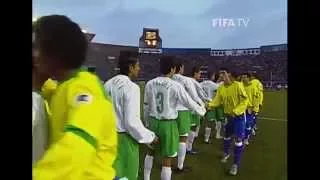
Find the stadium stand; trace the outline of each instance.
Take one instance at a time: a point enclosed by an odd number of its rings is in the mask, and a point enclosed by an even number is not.
[[[271,45],[269,46],[261,46],[259,54],[243,54],[235,56],[231,55],[227,55],[223,52],[218,56],[212,56],[210,53],[211,49],[191,49],[169,48],[163,48],[163,54],[175,56],[181,59],[186,63],[185,72],[188,76],[192,67],[198,65],[204,67],[205,70],[202,74],[204,79],[205,79],[207,71],[216,71],[221,67],[225,67],[238,72],[243,72],[247,71],[256,72],[266,87],[274,87],[280,83],[284,87],[287,83],[287,49],[282,46],[276,45]],[[117,63],[118,65],[118,57],[121,50],[138,51],[138,47],[95,43],[90,43],[86,64],[86,65],[92,67],[92,66],[96,67],[96,73],[104,80],[111,78],[118,72]],[[141,68],[140,79],[138,80],[146,81],[155,77],[159,74],[158,70],[159,64],[159,58],[162,54],[141,54],[140,63]]]

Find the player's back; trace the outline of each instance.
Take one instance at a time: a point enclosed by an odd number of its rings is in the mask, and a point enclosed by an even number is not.
[[[61,137],[62,133],[70,122],[71,121],[76,124],[96,139],[95,150],[96,148],[96,156],[92,157],[91,163],[87,165],[85,176],[90,179],[91,178],[115,176],[114,170],[109,168],[108,164],[112,163],[116,155],[116,146],[117,140],[114,115],[111,102],[106,97],[101,83],[100,82],[98,77],[91,73],[83,71],[78,71],[68,78],[67,80],[60,82],[55,92],[52,97],[50,104],[50,109],[52,114],[50,123],[51,131],[51,144],[57,142]],[[83,105],[86,105],[85,109],[89,109],[91,111],[85,110],[83,112]],[[73,117],[77,117],[77,121],[74,121]]]
[[[148,103],[149,116],[159,119],[176,119],[178,115],[177,109],[176,108],[178,99],[177,98],[177,94],[178,88],[183,88],[180,84],[167,77],[157,77],[157,78],[150,80],[146,85],[145,90],[146,96],[144,97],[148,98],[144,101]]]
[[[128,78],[130,77],[123,75],[117,75],[106,82],[104,86],[109,96],[111,97],[114,109],[115,109],[117,121],[117,128],[118,132],[120,132],[125,131],[121,128],[125,127],[124,123],[125,122],[121,120],[124,119],[124,113],[125,115],[124,108],[125,104],[124,99],[126,93],[132,89],[134,89],[139,92],[139,87]]]
[[[208,97],[208,98],[212,99],[215,95],[218,88],[218,85],[214,82],[210,80],[206,80],[200,83],[200,84],[203,89],[207,95]]]

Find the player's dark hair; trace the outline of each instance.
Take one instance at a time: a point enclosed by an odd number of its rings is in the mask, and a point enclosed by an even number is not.
[[[129,73],[129,67],[132,66],[133,66],[138,62],[139,54],[138,52],[128,51],[121,51],[119,57],[118,65],[119,65],[120,70],[120,74],[128,75]]]
[[[220,71],[226,71],[228,74],[230,72],[229,69],[228,69],[224,67],[223,67],[218,70]]]
[[[193,76],[196,74],[194,73],[199,73],[201,69],[200,70],[200,66],[195,66],[192,68],[191,75]]]
[[[50,15],[48,16],[44,16],[38,19],[33,25],[33,31],[35,34],[35,38],[36,42],[35,46],[39,48],[44,55],[54,59],[55,61],[59,61],[59,64],[62,64],[65,68],[70,69],[75,69],[80,68],[83,63],[86,59],[86,55],[88,46],[88,42],[85,35],[82,31],[78,24],[72,21],[68,17],[61,15]]]
[[[173,56],[164,56],[160,58],[160,71],[162,74],[166,74],[165,75],[170,73],[172,68],[176,67],[175,66],[175,60]]]
[[[183,65],[183,61],[180,59],[176,59],[175,62],[175,66],[176,70],[175,73],[178,73],[181,69]]]
[[[249,74],[251,73],[245,72],[243,73],[242,74],[242,75],[246,75],[248,77],[252,76]]]

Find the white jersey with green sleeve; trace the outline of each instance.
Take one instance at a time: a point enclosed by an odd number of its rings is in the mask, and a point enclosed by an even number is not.
[[[140,90],[139,86],[130,80],[128,76],[122,75],[117,75],[105,83],[104,87],[107,93],[111,97],[113,105],[114,110],[116,115],[117,125],[117,131],[120,133],[126,132],[132,137],[139,143],[143,143],[148,144],[153,141],[155,137],[155,133],[144,127],[140,117]]]
[[[201,115],[204,115],[206,111],[204,107],[202,107],[195,102],[191,98],[182,85],[171,79],[167,77],[158,77],[151,80],[146,84],[145,89],[144,109],[145,113],[145,119],[149,116],[153,117],[157,119],[176,119],[178,116],[178,111],[177,107],[178,103],[179,103],[191,110],[196,112]]]
[[[48,124],[47,117],[45,109],[44,101],[40,94],[36,93],[37,92],[32,92],[32,137],[33,141],[32,150],[32,162],[33,164],[42,158],[47,148],[48,142]]]
[[[201,99],[198,94],[192,78],[187,77],[180,74],[177,74],[173,75],[172,79],[177,82],[181,84],[193,100],[200,105],[204,107],[205,105]],[[182,105],[178,105],[179,110],[185,110]]]
[[[200,83],[200,84],[204,91],[207,95],[207,97],[211,100],[213,99],[216,93],[219,86],[218,84],[210,80],[206,80]]]

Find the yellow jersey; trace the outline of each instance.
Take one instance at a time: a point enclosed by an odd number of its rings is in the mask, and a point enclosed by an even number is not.
[[[251,83],[254,84],[254,87],[255,85],[258,89],[260,93],[259,100],[259,105],[262,105],[263,103],[263,85],[258,79],[255,79],[251,80]]]
[[[52,95],[56,89],[57,87],[57,82],[51,79],[48,79],[43,85],[41,89],[41,94],[44,99],[48,101],[50,100]]]
[[[225,114],[232,115],[232,114],[237,115],[237,116],[242,114],[246,111],[248,103],[248,98],[243,86],[240,82],[234,81],[229,85],[223,84],[218,89],[217,93],[213,100],[207,104],[210,109],[223,105]]]
[[[257,87],[258,86],[256,86],[250,82],[248,83],[250,84],[244,85],[244,88],[248,97],[249,102],[248,103],[248,107],[252,109],[255,112],[259,112],[259,107],[260,101],[259,96],[260,98],[260,92]]]
[[[110,180],[115,177],[115,171],[112,166],[117,154],[117,142],[116,123],[112,105],[110,101],[106,99],[102,86],[98,78],[90,72],[79,71],[74,73],[71,77],[60,83],[50,99],[51,120],[49,121],[50,137],[49,148],[42,159],[33,167],[33,179],[38,180],[52,180],[56,179],[63,180],[84,180],[93,179]]]

